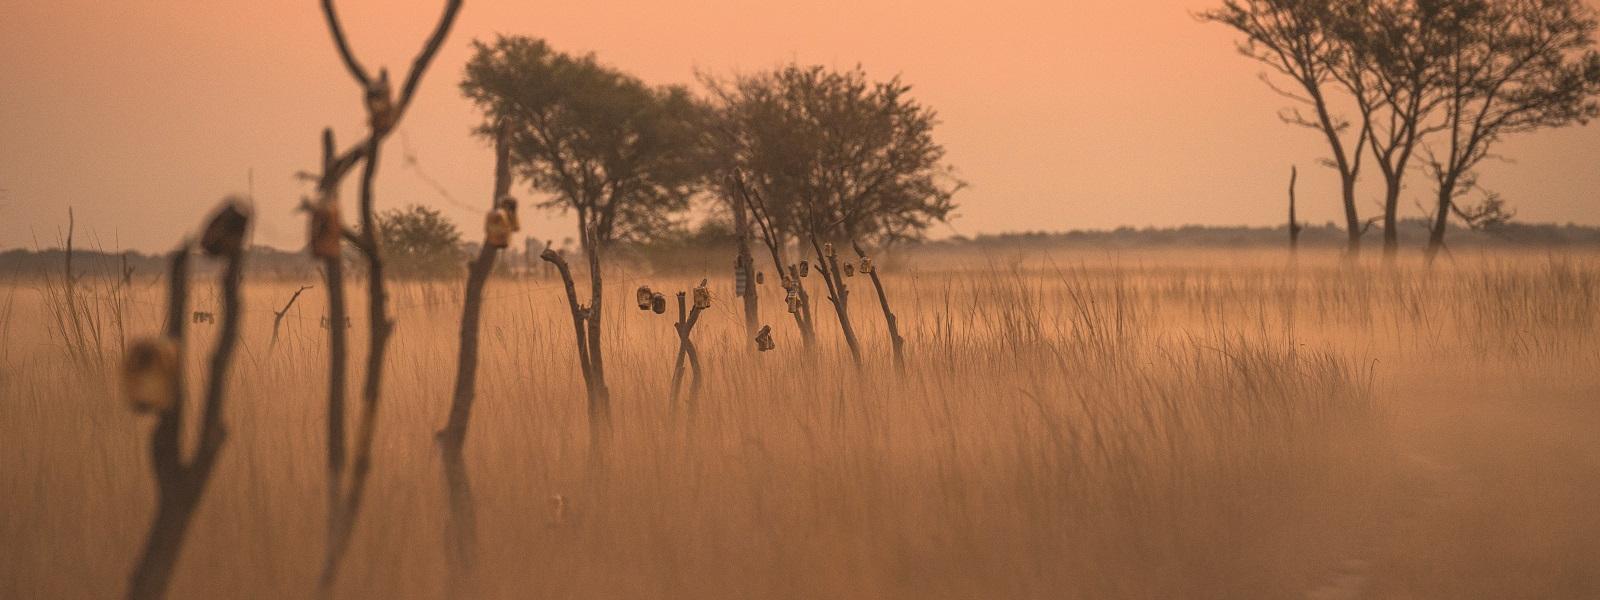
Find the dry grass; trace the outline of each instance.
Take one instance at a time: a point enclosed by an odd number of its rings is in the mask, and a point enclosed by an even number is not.
[[[908,374],[894,377],[884,327],[864,278],[850,280],[868,368],[853,371],[830,312],[818,307],[820,353],[806,354],[770,279],[763,299],[779,350],[751,352],[727,277],[711,280],[718,299],[695,332],[707,373],[696,419],[669,427],[667,392],[676,340],[664,317],[639,313],[627,303],[633,286],[688,287],[702,275],[652,276],[618,271],[610,278],[606,344],[617,429],[606,470],[588,470],[584,399],[566,310],[556,282],[496,280],[489,285],[479,403],[467,449],[480,521],[480,571],[489,597],[620,598],[1592,597],[1600,593],[1600,518],[1589,504],[1600,495],[1600,326],[1600,259],[1589,255],[1464,257],[1429,273],[1416,264],[1351,269],[1328,257],[1306,256],[1292,269],[1278,253],[1005,256],[908,260],[882,267],[907,340]],[[117,596],[154,504],[143,421],[116,401],[111,370],[71,359],[39,285],[19,281],[1,291],[0,434],[0,598],[95,598]],[[301,282],[253,282],[228,414],[232,434],[173,581],[174,597],[303,598],[314,590],[324,531],[324,344],[321,290],[308,291],[288,314],[277,349],[267,350],[275,310]],[[449,410],[460,283],[394,285],[396,321],[370,496],[338,591],[346,597],[444,597],[444,489],[432,437]],[[115,300],[132,336],[160,327],[158,288],[134,287]],[[574,515],[556,524],[547,500],[557,493],[569,499]],[[198,288],[195,309],[208,310],[213,294]],[[211,329],[200,325],[198,349],[210,346]]]

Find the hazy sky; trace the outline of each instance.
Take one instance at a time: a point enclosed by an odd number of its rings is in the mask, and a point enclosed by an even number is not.
[[[491,188],[492,152],[468,132],[479,118],[457,89],[470,40],[500,33],[543,36],[561,51],[597,53],[602,61],[654,83],[691,83],[696,69],[722,75],[795,61],[845,67],[859,63],[875,78],[902,74],[917,98],[939,111],[943,125],[935,132],[970,188],[958,195],[959,216],[934,234],[1185,224],[1273,224],[1281,222],[1288,167],[1300,165],[1302,214],[1315,223],[1338,218],[1335,175],[1316,164],[1324,150],[1315,133],[1282,125],[1274,114],[1284,103],[1257,81],[1258,66],[1235,54],[1229,30],[1195,22],[1189,14],[1213,4],[1206,0],[917,2],[892,0],[753,2],[747,0],[550,2],[469,0],[399,132],[386,147],[378,189],[380,207],[425,203],[440,207],[477,239],[479,215]],[[0,248],[51,246],[74,206],[81,240],[93,234],[103,247],[161,250],[198,225],[204,211],[226,194],[245,191],[251,169],[260,215],[257,242],[288,248],[302,245],[302,219],[290,210],[306,188],[292,173],[317,166],[319,130],[334,125],[342,144],[357,140],[363,128],[359,92],[337,60],[315,2],[0,1]],[[1510,139],[1499,150],[1516,162],[1487,166],[1482,182],[1510,198],[1524,220],[1600,224],[1600,124]],[[346,0],[339,3],[353,46],[368,68],[387,65],[401,76],[443,2]],[[551,213],[525,218],[535,236],[570,236],[572,218]],[[1419,172],[1402,204],[1413,215],[1431,187]],[[1380,193],[1369,184],[1362,209],[1374,212]]]

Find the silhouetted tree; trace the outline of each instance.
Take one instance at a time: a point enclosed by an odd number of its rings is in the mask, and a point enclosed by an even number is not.
[[[613,240],[647,237],[667,227],[669,214],[687,207],[688,199],[703,176],[700,138],[704,109],[683,87],[651,87],[631,76],[598,63],[593,55],[574,56],[552,50],[542,39],[501,36],[491,43],[476,42],[461,89],[486,115],[479,134],[492,138],[502,122],[509,126],[510,155],[517,175],[526,178],[533,187],[554,194],[540,207],[575,211],[579,237],[588,262],[591,288],[588,304],[579,304],[575,293],[568,293],[578,331],[579,353],[587,388],[594,438],[609,430],[609,392],[605,382],[601,343],[602,290],[601,251]],[[559,265],[564,277],[571,276],[563,259]]]
[[[1358,110],[1358,122],[1354,123],[1336,114],[1330,94],[1342,90],[1359,97],[1370,97],[1364,89],[1351,89],[1351,84],[1361,85],[1363,78],[1340,78],[1340,73],[1348,68],[1334,19],[1339,0],[1225,0],[1220,8],[1200,13],[1198,17],[1204,21],[1224,24],[1244,34],[1245,40],[1237,44],[1240,53],[1261,63],[1293,83],[1292,89],[1281,86],[1264,74],[1261,79],[1275,92],[1299,105],[1310,107],[1313,113],[1309,118],[1298,108],[1287,108],[1279,114],[1283,122],[1319,131],[1329,144],[1331,155],[1329,162],[1339,172],[1350,254],[1359,252],[1361,238],[1367,226],[1360,218],[1355,202],[1355,189],[1371,127],[1367,115]],[[1359,127],[1354,138],[1347,138],[1352,125]]]
[[[1351,92],[1366,128],[1368,143],[1385,183],[1383,223],[1385,257],[1392,259],[1398,250],[1398,209],[1405,176],[1425,136],[1443,130],[1443,126],[1429,120],[1445,100],[1441,65],[1449,48],[1446,40],[1462,3],[1452,0],[1349,0],[1331,3],[1334,10],[1328,14],[1336,42],[1332,49],[1337,58],[1329,61],[1335,78]]]
[[[1444,106],[1445,142],[1427,153],[1427,167],[1437,183],[1437,196],[1426,253],[1430,261],[1443,246],[1449,214],[1462,214],[1454,200],[1477,186],[1474,169],[1491,155],[1492,146],[1506,135],[1583,122],[1600,114],[1600,56],[1593,48],[1597,14],[1580,0],[1452,0],[1456,15],[1447,37],[1448,51],[1441,67],[1448,96]]]
[[[860,68],[839,72],[816,66],[789,65],[780,69],[737,78],[728,83],[702,76],[718,102],[720,135],[717,150],[724,168],[742,170],[746,184],[762,192],[772,225],[783,236],[818,236],[830,239],[888,241],[919,237],[932,222],[945,220],[955,206],[952,197],[964,185],[943,162],[946,150],[933,139],[933,130],[938,123],[936,113],[909,97],[910,87],[897,78],[873,83]]]

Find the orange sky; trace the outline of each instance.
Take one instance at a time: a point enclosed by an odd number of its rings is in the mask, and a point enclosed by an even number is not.
[[[478,119],[456,88],[471,39],[499,32],[543,36],[566,52],[596,51],[603,61],[655,83],[690,82],[697,68],[719,74],[765,68],[789,60],[846,67],[859,62],[876,78],[901,73],[919,99],[939,110],[943,124],[936,133],[970,188],[958,195],[959,217],[933,234],[1183,224],[1274,224],[1281,221],[1288,166],[1302,167],[1302,214],[1315,223],[1337,219],[1336,177],[1315,163],[1324,151],[1313,132],[1282,126],[1274,115],[1282,103],[1255,78],[1260,68],[1234,53],[1229,31],[1193,21],[1190,12],[1212,5],[1208,0],[918,2],[887,0],[764,2],[713,0],[688,3],[623,1],[551,2],[470,0],[382,163],[378,199],[385,208],[416,202],[438,205],[476,237],[477,214],[491,188],[492,153],[468,132]],[[228,192],[243,192],[252,169],[260,219],[256,241],[289,249],[301,245],[301,219],[290,210],[305,188],[291,174],[316,166],[319,129],[332,124],[345,143],[361,134],[360,94],[338,63],[314,0],[295,2],[4,2],[0,30],[0,248],[53,246],[69,206],[76,208],[81,241],[92,235],[107,249],[161,250],[198,225],[203,211]],[[1481,181],[1514,202],[1522,220],[1600,224],[1600,125],[1512,138],[1499,149],[1516,162],[1488,165]],[[339,3],[355,49],[369,67],[402,71],[440,10],[441,2],[349,0]],[[551,213],[527,218],[534,236],[571,236],[570,218]],[[1413,214],[1431,187],[1419,172],[1402,203]],[[1374,169],[1363,195],[1370,214],[1379,200]],[[421,171],[406,164],[404,147],[414,150]],[[423,178],[435,179],[455,201],[445,198]]]

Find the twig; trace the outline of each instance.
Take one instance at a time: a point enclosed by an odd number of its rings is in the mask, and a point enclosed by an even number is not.
[[[279,338],[279,331],[281,322],[300,295],[306,290],[311,288],[311,286],[301,286],[291,297],[285,305],[282,310],[274,311],[273,333],[269,345],[269,351],[274,348]]]

